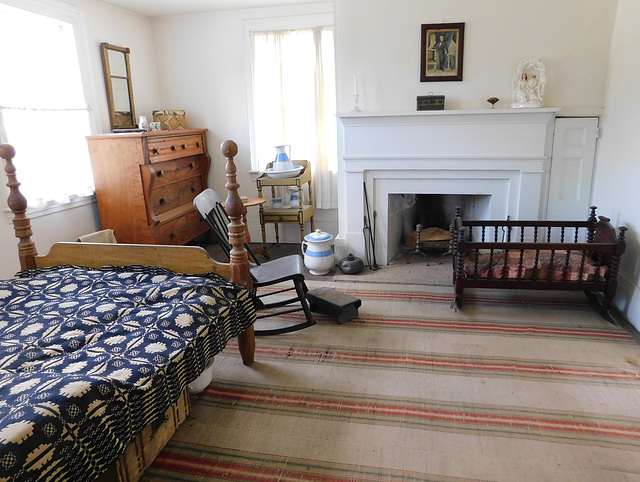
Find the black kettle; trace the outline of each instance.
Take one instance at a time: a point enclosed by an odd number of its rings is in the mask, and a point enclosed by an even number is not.
[[[344,258],[339,261],[338,266],[342,273],[347,274],[356,274],[362,271],[364,267],[364,262],[359,258],[350,253],[347,257]]]

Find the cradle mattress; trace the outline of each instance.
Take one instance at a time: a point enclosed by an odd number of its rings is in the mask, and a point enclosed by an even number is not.
[[[161,268],[137,267],[105,267],[100,270],[70,266],[21,271],[14,280],[0,280],[0,479],[39,480],[92,480],[117,460],[130,440],[148,424],[163,422],[162,414],[177,400],[184,388],[200,374],[207,360],[224,349],[228,340],[255,323],[255,302],[250,292],[215,275],[193,276],[177,274]]]
[[[500,250],[490,253],[485,252],[477,253],[473,251],[464,259],[464,273],[467,278],[486,278],[501,279],[506,268],[506,279],[533,279],[535,274],[535,279],[558,281],[562,280],[577,281],[605,281],[608,268],[594,263],[589,256],[582,252],[568,252],[564,250],[520,250],[516,249],[509,251],[505,269],[505,253]]]

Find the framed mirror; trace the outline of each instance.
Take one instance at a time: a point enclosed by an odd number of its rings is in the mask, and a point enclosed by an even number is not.
[[[132,129],[137,128],[129,60],[130,49],[112,45],[103,42],[101,45],[101,51],[110,118],[111,129]]]

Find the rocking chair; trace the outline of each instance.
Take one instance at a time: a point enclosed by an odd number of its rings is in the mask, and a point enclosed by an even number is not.
[[[300,311],[304,312],[306,320],[301,323],[280,328],[255,330],[255,335],[274,335],[292,332],[306,328],[316,323],[312,315],[306,297],[308,289],[305,283],[302,257],[298,255],[291,255],[268,261],[260,262],[247,243],[244,244],[249,256],[250,270],[255,294],[263,303],[263,307],[268,310],[287,306],[299,302],[299,307],[285,309],[257,315],[259,319]],[[212,189],[208,188],[195,197],[193,203],[200,216],[206,221],[209,227],[216,237],[220,246],[228,258],[232,249],[228,236],[228,225],[230,221],[220,198]],[[294,286],[258,295],[258,288],[277,284],[291,280]],[[296,297],[268,303],[264,302],[266,297],[293,290],[295,289]]]

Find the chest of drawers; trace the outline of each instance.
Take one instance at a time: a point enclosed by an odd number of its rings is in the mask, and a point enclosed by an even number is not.
[[[142,244],[185,244],[209,229],[195,210],[192,202],[195,196],[207,187],[207,176],[210,164],[206,141],[206,129],[183,129],[181,130],[138,133],[107,134],[87,137],[93,172],[102,229],[113,229],[119,242]]]

